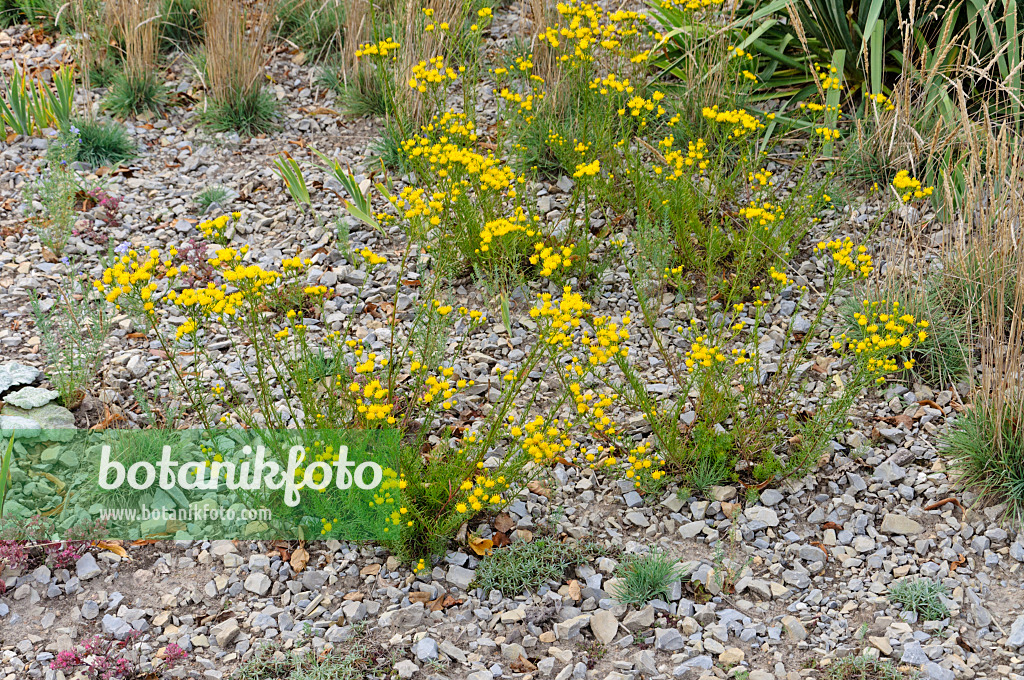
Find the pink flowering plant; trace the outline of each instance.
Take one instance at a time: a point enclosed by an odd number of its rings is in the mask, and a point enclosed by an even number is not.
[[[6,570],[25,570],[44,565],[52,570],[69,568],[90,549],[91,543],[86,537],[102,530],[102,522],[72,528],[67,532],[64,540],[51,540],[54,533],[52,521],[41,515],[35,515],[27,519],[7,518],[0,520],[0,573]],[[6,587],[4,581],[0,580],[0,593],[3,593]]]
[[[90,680],[129,680],[142,677],[146,674],[140,669],[138,643],[142,635],[139,631],[133,631],[123,640],[111,640],[97,635],[83,643],[77,648],[60,652],[50,665],[50,669],[62,671],[68,676],[77,671]],[[163,648],[162,659],[166,666],[172,667],[184,661],[188,654],[176,644],[172,643]]]

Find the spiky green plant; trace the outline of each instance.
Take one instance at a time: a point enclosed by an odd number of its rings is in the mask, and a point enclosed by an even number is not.
[[[137,155],[135,145],[129,137],[123,125],[119,123],[94,119],[77,119],[74,124],[79,131],[79,137],[78,160],[97,166],[108,164],[117,164],[129,160]]]
[[[672,558],[660,551],[656,550],[642,555],[636,554],[628,555],[619,566],[616,575],[620,580],[612,594],[620,603],[640,605],[644,605],[657,598],[668,602],[671,583],[682,578],[686,572],[677,559]]]

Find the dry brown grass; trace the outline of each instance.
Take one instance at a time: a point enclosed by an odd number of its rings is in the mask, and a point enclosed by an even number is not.
[[[264,66],[267,58],[265,51],[271,32],[274,16],[270,7],[263,2],[246,3],[239,0],[207,0],[204,17],[206,54],[206,87],[209,94],[215,101],[222,102],[242,96],[252,96],[263,86]]]
[[[538,40],[538,36],[543,34],[553,24],[552,9],[546,0],[523,0],[522,15],[530,18],[529,27],[531,31],[531,48],[535,74],[548,80],[555,75],[557,64],[547,43]]]
[[[124,72],[129,78],[140,79],[148,77],[155,66],[158,52],[159,22],[159,6],[157,0],[106,0],[104,17],[111,34],[121,38],[124,46]]]
[[[950,167],[944,172],[946,212],[955,216],[952,226],[956,239],[945,261],[949,295],[967,314],[978,366],[973,377],[970,412],[959,415],[945,438],[943,448],[961,484],[980,493],[978,503],[1003,503],[1003,519],[1019,524],[1024,523],[1024,231],[1024,147],[1013,127],[995,122],[986,115],[972,121],[963,108],[965,136],[969,151],[961,167]]]
[[[1024,404],[1020,398],[1024,368],[1024,208],[1024,147],[1019,136],[1006,125],[1001,125],[985,116],[979,121],[971,121],[964,110],[964,139],[969,151],[961,168],[946,168],[944,178],[946,213],[953,216],[954,242],[946,262],[947,276],[957,284],[973,328],[977,329],[976,343],[980,358],[980,373],[976,381],[977,396],[989,402],[996,412],[1019,419],[1024,417]]]
[[[341,54],[342,71],[344,80],[348,82],[350,76],[355,74],[360,65],[354,55],[360,45],[369,41],[371,34],[372,26],[370,0],[345,0],[345,19],[344,28],[345,34]]]

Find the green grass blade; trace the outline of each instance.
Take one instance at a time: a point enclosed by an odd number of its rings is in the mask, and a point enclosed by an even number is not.
[[[284,183],[294,202],[301,207],[311,205],[309,191],[302,170],[297,161],[285,153],[283,157],[275,159],[275,170]]]
[[[882,87],[884,44],[884,38],[883,34],[884,26],[884,22],[880,19],[876,21],[871,33],[870,56],[871,71],[870,75],[871,83],[871,94],[880,94]]]
[[[2,519],[4,502],[8,488],[10,473],[9,471],[12,458],[14,438],[13,433],[1,462],[0,460],[0,517]]]
[[[861,25],[866,28],[860,46],[859,55],[863,55],[867,47],[869,36],[874,42],[874,36],[877,30],[879,35],[882,33],[877,28],[877,23],[883,23],[879,19],[883,6],[884,0],[873,0],[870,6],[866,21]],[[872,87],[875,87],[874,82],[872,82]],[[876,93],[873,88],[872,93]]]
[[[1017,0],[1004,0],[1005,9],[1004,22],[1006,37],[1008,65],[1010,71],[1006,89],[1011,93],[1011,108],[1014,124],[1019,126],[1021,115],[1021,70],[1023,66],[1021,58],[1021,38],[1018,33],[1018,23]]]

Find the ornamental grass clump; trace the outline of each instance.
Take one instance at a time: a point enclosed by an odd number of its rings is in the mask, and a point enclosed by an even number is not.
[[[122,68],[112,83],[104,104],[113,114],[123,117],[140,114],[145,111],[162,112],[168,104],[168,96],[157,71],[158,43],[160,29],[159,6],[157,0],[113,0],[105,5],[105,17],[111,34],[122,48]]]
[[[205,83],[207,95],[202,118],[207,127],[216,132],[234,131],[252,135],[274,129],[277,114],[277,104],[264,87],[266,57],[264,53],[269,41],[273,20],[273,12],[263,3],[246,4],[238,0],[207,0],[204,12],[205,40]]]
[[[1019,527],[1024,520],[1024,357],[1024,261],[1019,244],[1019,226],[1024,213],[1024,201],[1018,188],[1024,171],[1024,160],[1017,135],[1007,127],[984,132],[973,126],[972,153],[966,168],[948,168],[947,173],[960,173],[966,181],[959,191],[946,193],[947,213],[959,215],[955,246],[943,269],[949,290],[959,293],[950,297],[955,310],[965,316],[980,359],[972,382],[974,397],[969,412],[959,415],[940,445],[962,485],[981,493],[978,502],[1004,504],[1004,519]]]

